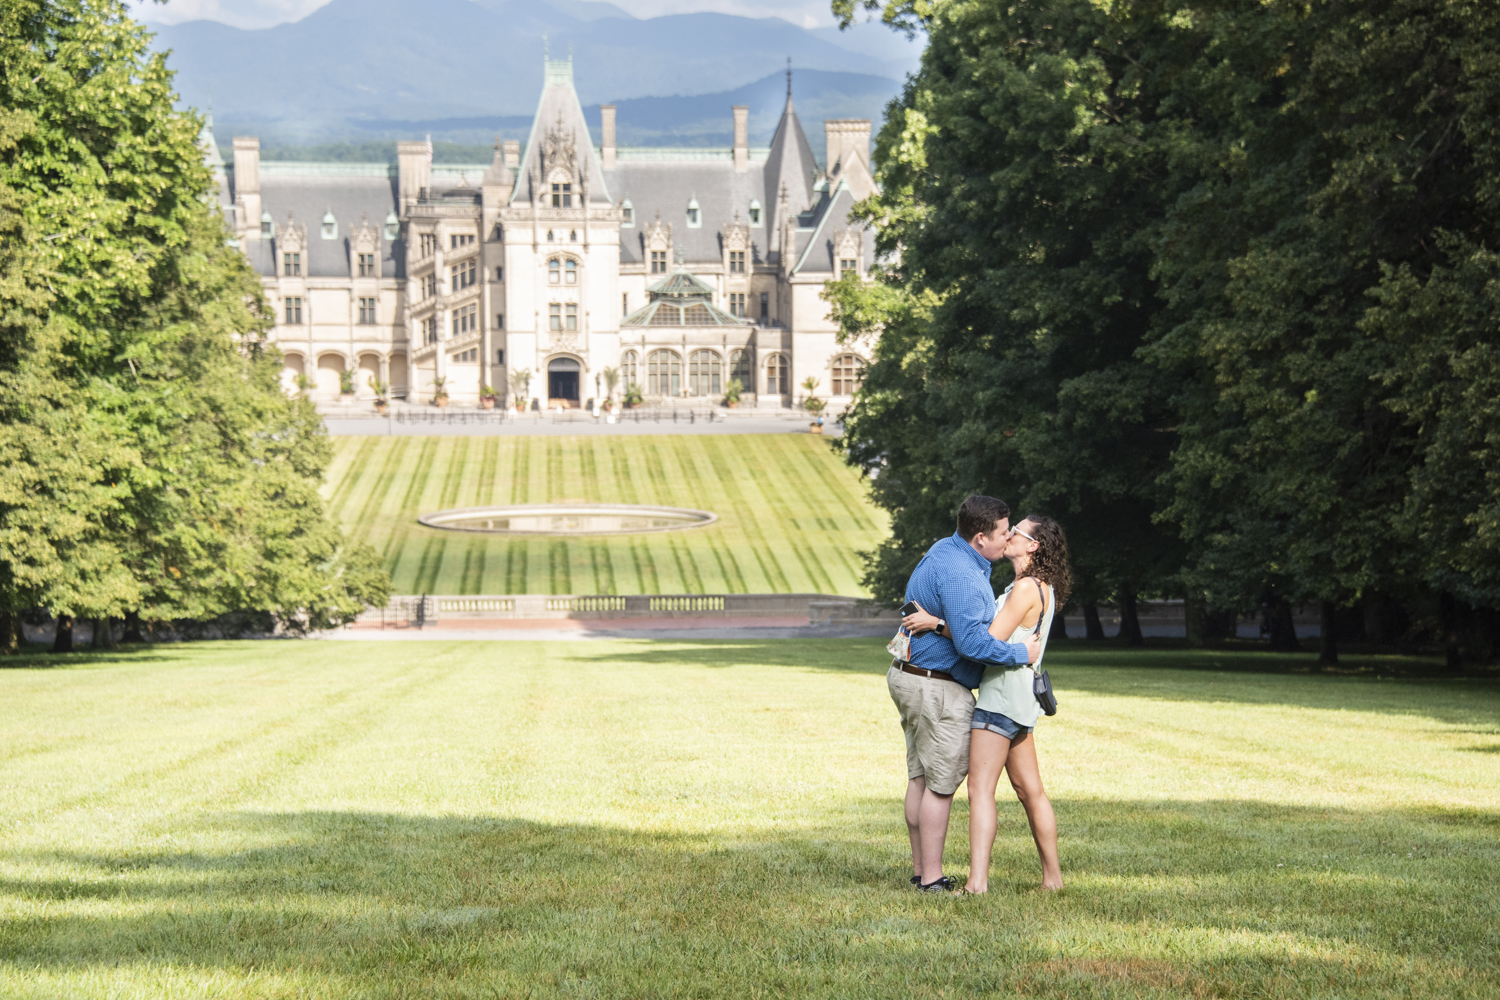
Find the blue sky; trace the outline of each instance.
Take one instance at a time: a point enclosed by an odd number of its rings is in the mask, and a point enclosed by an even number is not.
[[[174,23],[196,19],[208,19],[244,28],[264,28],[280,23],[298,20],[325,4],[329,0],[170,0],[163,4],[147,0],[132,0],[138,17],[160,23]],[[616,5],[639,17],[646,18],[662,15],[708,11],[760,18],[780,17],[806,28],[831,26],[835,23],[826,0],[612,0]]]

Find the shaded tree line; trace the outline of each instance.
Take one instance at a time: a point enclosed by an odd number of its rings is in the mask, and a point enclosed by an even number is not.
[[[0,649],[16,649],[22,612],[39,608],[58,619],[60,648],[66,648],[74,619],[94,619],[101,635],[118,619],[137,637],[154,623],[236,616],[264,627],[328,628],[389,597],[390,581],[373,549],[350,543],[327,517],[318,492],[331,447],[312,404],[280,391],[280,356],[264,339],[272,321],[259,286],[218,212],[194,114],[177,112],[163,55],[148,52],[148,36],[114,0],[15,0],[0,6]]]
[[[1338,635],[1441,635],[1451,663],[1500,653],[1500,258],[1494,245],[1500,190],[1500,7],[1463,0],[1143,0],[1132,3],[836,0],[833,10],[848,22],[864,9],[929,38],[920,68],[890,107],[875,150],[881,191],[858,209],[875,227],[884,265],[868,287],[848,275],[826,292],[845,338],[873,341],[865,383],[846,417],[846,457],[873,477],[874,499],[893,515],[893,536],[869,556],[867,586],[891,600],[965,493],[982,490],[1062,519],[1073,543],[1080,605],[1115,599],[1130,637],[1138,597],[1185,597],[1191,636],[1201,640],[1232,625],[1235,614],[1264,607],[1276,645],[1296,645],[1290,609],[1316,601],[1323,610],[1324,660],[1336,660]]]

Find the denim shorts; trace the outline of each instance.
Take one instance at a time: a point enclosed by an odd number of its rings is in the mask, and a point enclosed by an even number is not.
[[[1006,715],[976,708],[974,712],[970,728],[986,730],[1002,736],[1009,740],[1015,740],[1018,736],[1032,732],[1034,727],[1020,725]]]

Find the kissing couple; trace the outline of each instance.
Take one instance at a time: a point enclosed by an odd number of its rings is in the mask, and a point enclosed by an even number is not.
[[[1071,583],[1067,543],[1061,527],[1049,518],[1030,514],[1011,528],[1007,504],[991,496],[969,496],[958,509],[956,534],[934,543],[914,571],[907,586],[902,628],[889,647],[895,656],[886,679],[905,735],[909,781],[905,797],[905,814],[913,860],[912,884],[922,891],[985,894],[997,825],[996,790],[1002,769],[1025,809],[1041,860],[1043,889],[1062,889],[1055,814],[1040,779],[1033,732],[1042,710],[1037,682],[1045,644],[1058,603],[1067,599]],[[964,887],[941,871],[953,795],[967,775],[970,804],[970,873]],[[997,600],[990,585],[992,563],[1009,559],[1016,579]]]

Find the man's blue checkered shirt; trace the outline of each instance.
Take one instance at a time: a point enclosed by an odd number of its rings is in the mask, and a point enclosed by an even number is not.
[[[1027,663],[1026,645],[995,640],[987,631],[995,615],[995,600],[989,581],[992,565],[957,534],[934,543],[913,573],[906,588],[906,601],[916,601],[924,610],[946,621],[950,639],[931,631],[914,636],[911,641],[911,659],[917,666],[950,673],[957,681],[972,689],[979,686],[986,664],[1006,665]]]

